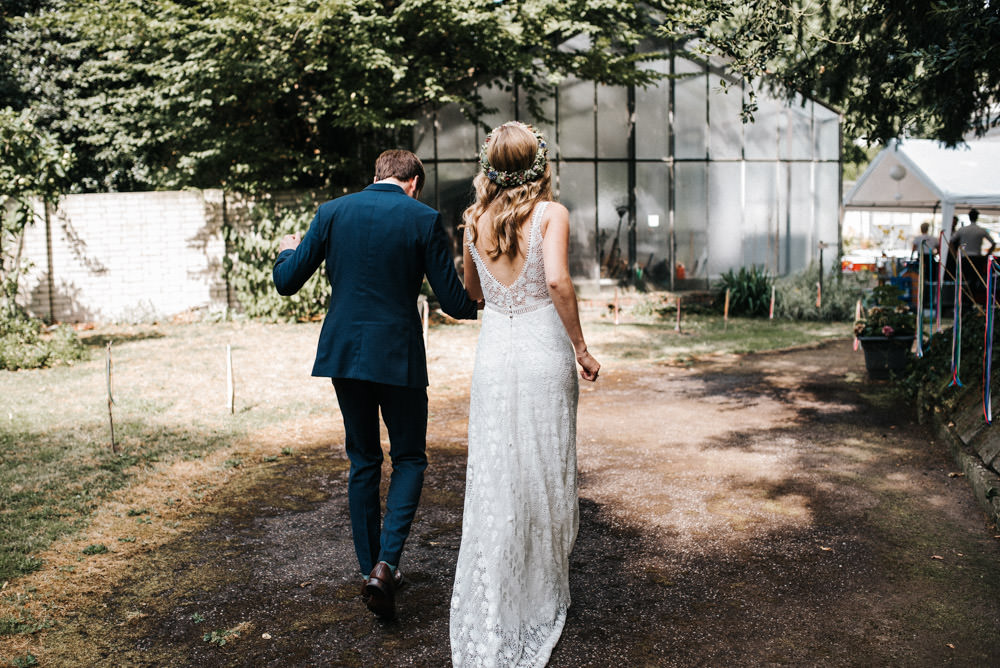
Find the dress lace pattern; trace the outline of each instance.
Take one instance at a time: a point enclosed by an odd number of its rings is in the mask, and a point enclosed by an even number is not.
[[[453,663],[456,667],[544,666],[561,634],[570,602],[568,563],[578,529],[576,449],[576,414],[579,389],[572,345],[549,297],[542,260],[540,222],[545,204],[541,204],[532,217],[525,262],[519,277],[508,287],[493,277],[472,243],[467,238],[488,306],[484,312],[471,389],[467,473],[462,537],[451,603],[450,634]]]

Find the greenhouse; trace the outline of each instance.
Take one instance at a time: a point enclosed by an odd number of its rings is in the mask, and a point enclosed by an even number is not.
[[[823,246],[831,248],[822,261],[829,268],[838,263],[841,186],[839,113],[811,100],[798,98],[790,103],[760,94],[754,123],[743,124],[740,117],[745,88],[721,68],[684,53],[654,62],[653,67],[670,76],[649,88],[608,86],[582,80],[566,79],[544,105],[545,116],[553,122],[539,122],[529,114],[515,87],[483,89],[485,104],[498,110],[476,125],[455,104],[421,120],[414,131],[414,148],[428,168],[423,200],[442,211],[447,225],[454,231],[471,196],[471,178],[475,174],[479,146],[489,128],[512,118],[535,124],[549,139],[557,198],[571,210],[571,272],[583,289],[640,280],[662,289],[697,289],[731,268],[757,264],[776,275],[787,275],[818,261]]]

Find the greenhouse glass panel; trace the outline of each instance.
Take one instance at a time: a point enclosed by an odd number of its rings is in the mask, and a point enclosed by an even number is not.
[[[423,162],[434,158],[434,114],[426,114],[419,117],[413,128],[413,152],[417,154]]]
[[[598,162],[598,198],[596,244],[596,257],[602,258],[601,277],[620,278],[627,274],[629,241],[628,190],[628,177],[627,164],[623,162]],[[616,210],[620,208],[624,210],[624,215],[620,216]]]
[[[438,159],[473,159],[478,153],[476,126],[466,118],[457,105],[446,105],[437,112],[437,127]]]
[[[596,253],[595,210],[596,196],[594,178],[595,168],[592,162],[584,163],[561,163],[560,168],[558,200],[569,209],[570,223],[570,239],[569,260],[571,275],[597,279],[599,275]]]
[[[647,88],[636,87],[635,95],[636,113],[636,157],[640,159],[666,159],[669,155],[669,96],[670,84],[669,80],[661,80]],[[669,73],[669,60],[658,60],[649,64],[649,69],[665,73]]]
[[[707,220],[707,167],[705,162],[678,163],[675,167],[676,188],[675,193],[675,241],[677,252],[677,263],[684,266],[687,279],[707,277],[708,252],[706,226]]]
[[[752,241],[752,249],[748,256],[748,264],[761,264],[773,273],[781,273],[781,245],[784,233],[779,181],[780,163],[746,163],[746,194],[744,227]]]
[[[711,250],[708,260],[708,276],[716,276],[732,268],[737,268],[748,263],[744,258],[744,225],[742,213],[742,163],[734,162],[709,162],[708,167],[708,220],[707,225],[708,243]]]
[[[522,93],[518,101],[518,118],[527,123],[531,123],[536,129],[542,133],[549,145],[549,160],[555,160],[559,154],[555,122],[540,122],[530,112],[526,94]],[[553,91],[549,97],[540,101],[541,110],[546,118],[555,119],[556,115],[556,103],[555,96],[557,92]]]
[[[478,163],[438,163],[438,206],[445,229],[456,243],[455,248],[460,248],[458,227],[462,221],[461,217],[464,210],[474,199],[474,192],[472,188],[472,180],[478,169]]]
[[[418,200],[436,209],[438,208],[436,184],[437,180],[437,163],[432,161],[428,162],[422,158],[421,159],[424,164],[425,174],[425,182]]]
[[[766,89],[761,89],[759,82],[754,86],[758,94],[757,98],[758,110],[753,114],[754,121],[745,125],[745,157],[749,160],[772,160],[778,158],[778,135],[779,123],[783,124],[784,104],[770,97]]]
[[[495,85],[491,86],[482,86],[478,89],[486,107],[495,107],[497,111],[483,116],[482,123],[492,129],[506,122],[515,120],[514,101],[513,92],[508,86]],[[485,132],[480,128],[478,139],[479,144],[485,139]]]
[[[816,144],[815,153],[816,159],[825,161],[830,160],[840,161],[840,134],[839,115],[817,102],[814,106],[815,138]]]
[[[636,165],[637,261],[645,276],[655,283],[662,285],[668,282],[670,277],[669,216],[669,196],[670,190],[669,165],[661,163],[640,163]]]
[[[583,158],[594,158],[594,140],[595,125],[594,104],[595,83],[570,77],[559,88],[559,140],[561,155],[566,157]]]
[[[789,176],[788,228],[791,232],[788,238],[788,264],[785,270],[791,274],[806,268],[812,259],[818,257],[818,242],[828,240],[818,238],[814,217],[813,202],[812,164],[798,163],[784,164]]]
[[[627,88],[619,86],[609,86],[601,84],[597,88],[598,118],[598,158],[628,158],[628,131],[629,117]]]
[[[709,112],[710,122],[709,150],[711,159],[738,159],[742,156],[743,124],[741,119],[742,101],[742,86],[738,83],[728,83],[727,87],[723,88],[723,81],[719,75],[710,72]]]
[[[838,270],[839,266],[838,249],[840,242],[840,207],[839,196],[841,171],[839,163],[831,162],[815,164],[815,177],[814,196],[816,236],[820,240],[832,245],[833,250],[829,249],[824,252],[824,262],[826,270]]]
[[[704,66],[683,58],[675,58],[675,72],[683,77],[675,80],[675,102],[674,127],[675,157],[679,159],[705,159],[707,154],[707,137],[706,76]]]
[[[813,137],[812,110],[813,105],[812,101],[806,101],[804,107],[802,95],[796,94],[795,98],[786,111],[787,124],[785,125],[781,143],[781,158],[792,160],[808,160],[812,159],[814,141]]]

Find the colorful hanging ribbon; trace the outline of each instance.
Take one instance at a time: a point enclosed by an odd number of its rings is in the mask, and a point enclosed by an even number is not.
[[[942,329],[941,321],[942,317],[941,291],[943,287],[944,280],[943,267],[939,265],[938,270],[938,288],[935,331],[939,333]],[[942,248],[944,232],[943,231],[939,233],[937,249],[938,248],[939,263],[943,253]]]
[[[920,359],[923,355],[923,313],[925,269],[925,265],[923,251],[923,240],[918,251],[918,284],[916,305],[916,356]]]
[[[925,241],[921,241],[921,245],[926,245],[927,251],[927,271],[929,279],[929,321],[928,325],[930,334],[933,335],[934,331],[935,303],[935,280],[933,268],[933,247]]]
[[[991,370],[993,339],[994,310],[994,303],[996,292],[995,284],[997,277],[995,266],[996,262],[991,255],[987,264],[986,293],[986,319],[984,349],[983,378],[983,407],[986,424],[991,424],[992,418],[991,395]]]
[[[955,386],[962,387],[963,385],[959,378],[961,346],[962,293],[962,251],[960,247],[957,252],[954,305],[954,312],[951,372],[953,377],[948,387]],[[939,314],[940,312],[940,299],[939,301]]]

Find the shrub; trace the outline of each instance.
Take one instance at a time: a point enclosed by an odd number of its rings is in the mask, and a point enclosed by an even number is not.
[[[726,292],[729,291],[729,314],[737,316],[767,316],[769,311],[772,283],[772,279],[766,269],[753,266],[740,268],[738,272],[730,270],[722,275],[716,287],[716,296],[714,304],[721,311],[724,307]]]
[[[248,222],[244,225],[224,227],[224,234],[233,258],[227,258],[226,267],[231,284],[244,311],[248,316],[270,320],[308,320],[323,314],[327,308],[330,290],[322,265],[298,292],[289,298],[278,294],[272,282],[272,271],[279,239],[287,234],[305,232],[315,212],[315,199],[307,195],[296,203],[284,204],[266,198],[253,202],[249,209]]]
[[[9,370],[41,368],[83,359],[87,356],[87,352],[72,328],[67,326],[58,326],[47,334],[42,334],[42,323],[20,312],[8,313],[0,318],[0,368]]]
[[[856,304],[875,283],[872,274],[834,274],[824,277],[821,306],[816,307],[818,272],[815,267],[810,267],[802,272],[777,279],[775,283],[776,291],[775,317],[796,320],[833,321],[845,321],[854,319]]]
[[[898,389],[911,400],[916,400],[918,411],[929,411],[935,409],[950,410],[960,396],[969,391],[981,392],[983,376],[985,315],[972,308],[962,315],[960,364],[958,376],[964,387],[951,385],[951,371],[953,331],[950,327],[932,335],[923,348],[923,356],[912,360],[897,385]],[[995,375],[991,388],[997,390],[997,379]],[[997,359],[994,353],[993,363],[996,368]]]
[[[916,326],[916,316],[902,299],[902,290],[895,286],[887,284],[874,288],[864,300],[868,305],[854,324],[854,335],[860,337],[883,336],[903,336],[915,334]]]

